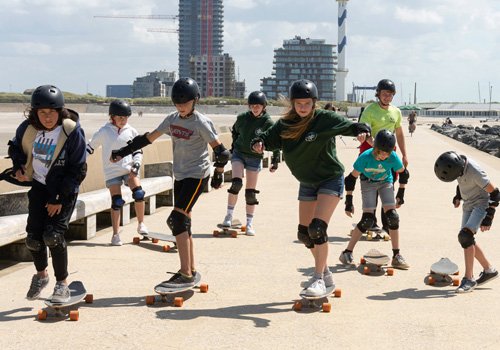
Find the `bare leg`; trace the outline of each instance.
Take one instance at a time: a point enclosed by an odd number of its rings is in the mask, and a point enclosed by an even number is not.
[[[488,261],[479,245],[476,244],[475,247],[475,257],[484,269],[487,269],[491,267],[491,265],[489,261]]]
[[[140,202],[136,202],[134,203],[135,211],[138,223],[140,223],[144,222],[145,203],[146,202],[142,201]],[[140,181],[138,177],[136,176],[129,176],[129,185],[130,189],[136,188],[136,187],[140,186]]]
[[[473,245],[463,250],[465,251],[464,252],[465,264],[465,274],[464,276],[469,279],[473,279],[473,270],[475,251],[475,246]]]

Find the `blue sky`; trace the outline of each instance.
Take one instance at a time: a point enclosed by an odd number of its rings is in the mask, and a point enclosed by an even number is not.
[[[392,78],[398,87],[397,104],[413,99],[413,84],[417,82],[417,98],[419,102],[436,101],[478,102],[479,98],[489,100],[489,86],[492,86],[492,100],[500,102],[500,0],[350,0],[348,4],[347,89],[351,89],[353,84],[372,87],[382,78]],[[19,92],[42,84],[53,83],[65,91],[105,95],[105,84],[131,84],[134,78],[155,70],[177,70],[177,34],[147,33],[147,28],[177,28],[177,23],[171,20],[162,21],[121,19],[95,19],[93,15],[124,14],[178,14],[178,0],[143,0],[139,1],[109,0],[0,0],[0,91]],[[281,46],[283,41],[298,35],[304,38],[326,39],[327,43],[337,44],[337,3],[333,0],[224,0],[224,51],[230,54],[236,62],[240,79],[245,79],[248,92],[259,89],[260,79],[270,75],[272,70],[273,50]],[[366,98],[373,98],[372,93],[368,92]]]

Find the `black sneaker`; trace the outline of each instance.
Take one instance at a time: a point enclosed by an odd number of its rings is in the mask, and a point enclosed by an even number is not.
[[[477,284],[480,285],[492,280],[498,277],[498,271],[496,270],[493,272],[484,272],[486,271],[481,272],[478,279],[476,279]]]
[[[463,277],[460,286],[456,289],[456,293],[468,293],[473,291],[477,285],[477,283],[475,280],[466,278],[467,277]]]
[[[167,288],[185,288],[189,287],[194,286],[194,276],[186,276],[179,272],[177,272],[167,281],[162,282],[160,286]]]

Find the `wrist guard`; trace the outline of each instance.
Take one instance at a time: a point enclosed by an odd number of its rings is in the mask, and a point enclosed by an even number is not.
[[[347,212],[351,212],[351,214],[354,210],[353,203],[353,196],[351,195],[346,195],[345,200],[345,211]]]
[[[353,128],[355,135],[356,136],[362,133],[366,133],[371,135],[371,128],[368,124],[364,123],[354,123],[353,126]]]
[[[215,162],[214,165],[216,167],[222,168],[226,165],[230,158],[230,152],[225,148],[223,144],[220,144],[213,149],[214,153]]]
[[[396,196],[397,200],[398,198],[399,200],[398,204],[404,204],[404,198],[405,188],[402,188],[400,187],[397,192]]]
[[[490,227],[492,224],[496,209],[492,207],[488,207],[486,210],[486,215],[481,224],[481,226],[485,226]]]
[[[147,137],[149,133],[145,133],[145,134],[137,136],[126,146],[123,147],[118,150],[113,150],[111,156],[113,160],[115,160],[119,157],[123,158],[128,155],[133,153],[133,152],[142,148],[150,144],[152,144],[151,143]]]

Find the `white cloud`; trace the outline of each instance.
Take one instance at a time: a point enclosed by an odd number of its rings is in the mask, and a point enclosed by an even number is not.
[[[435,11],[431,11],[426,9],[414,9],[401,7],[397,6],[395,13],[395,18],[403,22],[407,23],[430,24],[440,24],[444,22],[443,18],[440,14]]]

